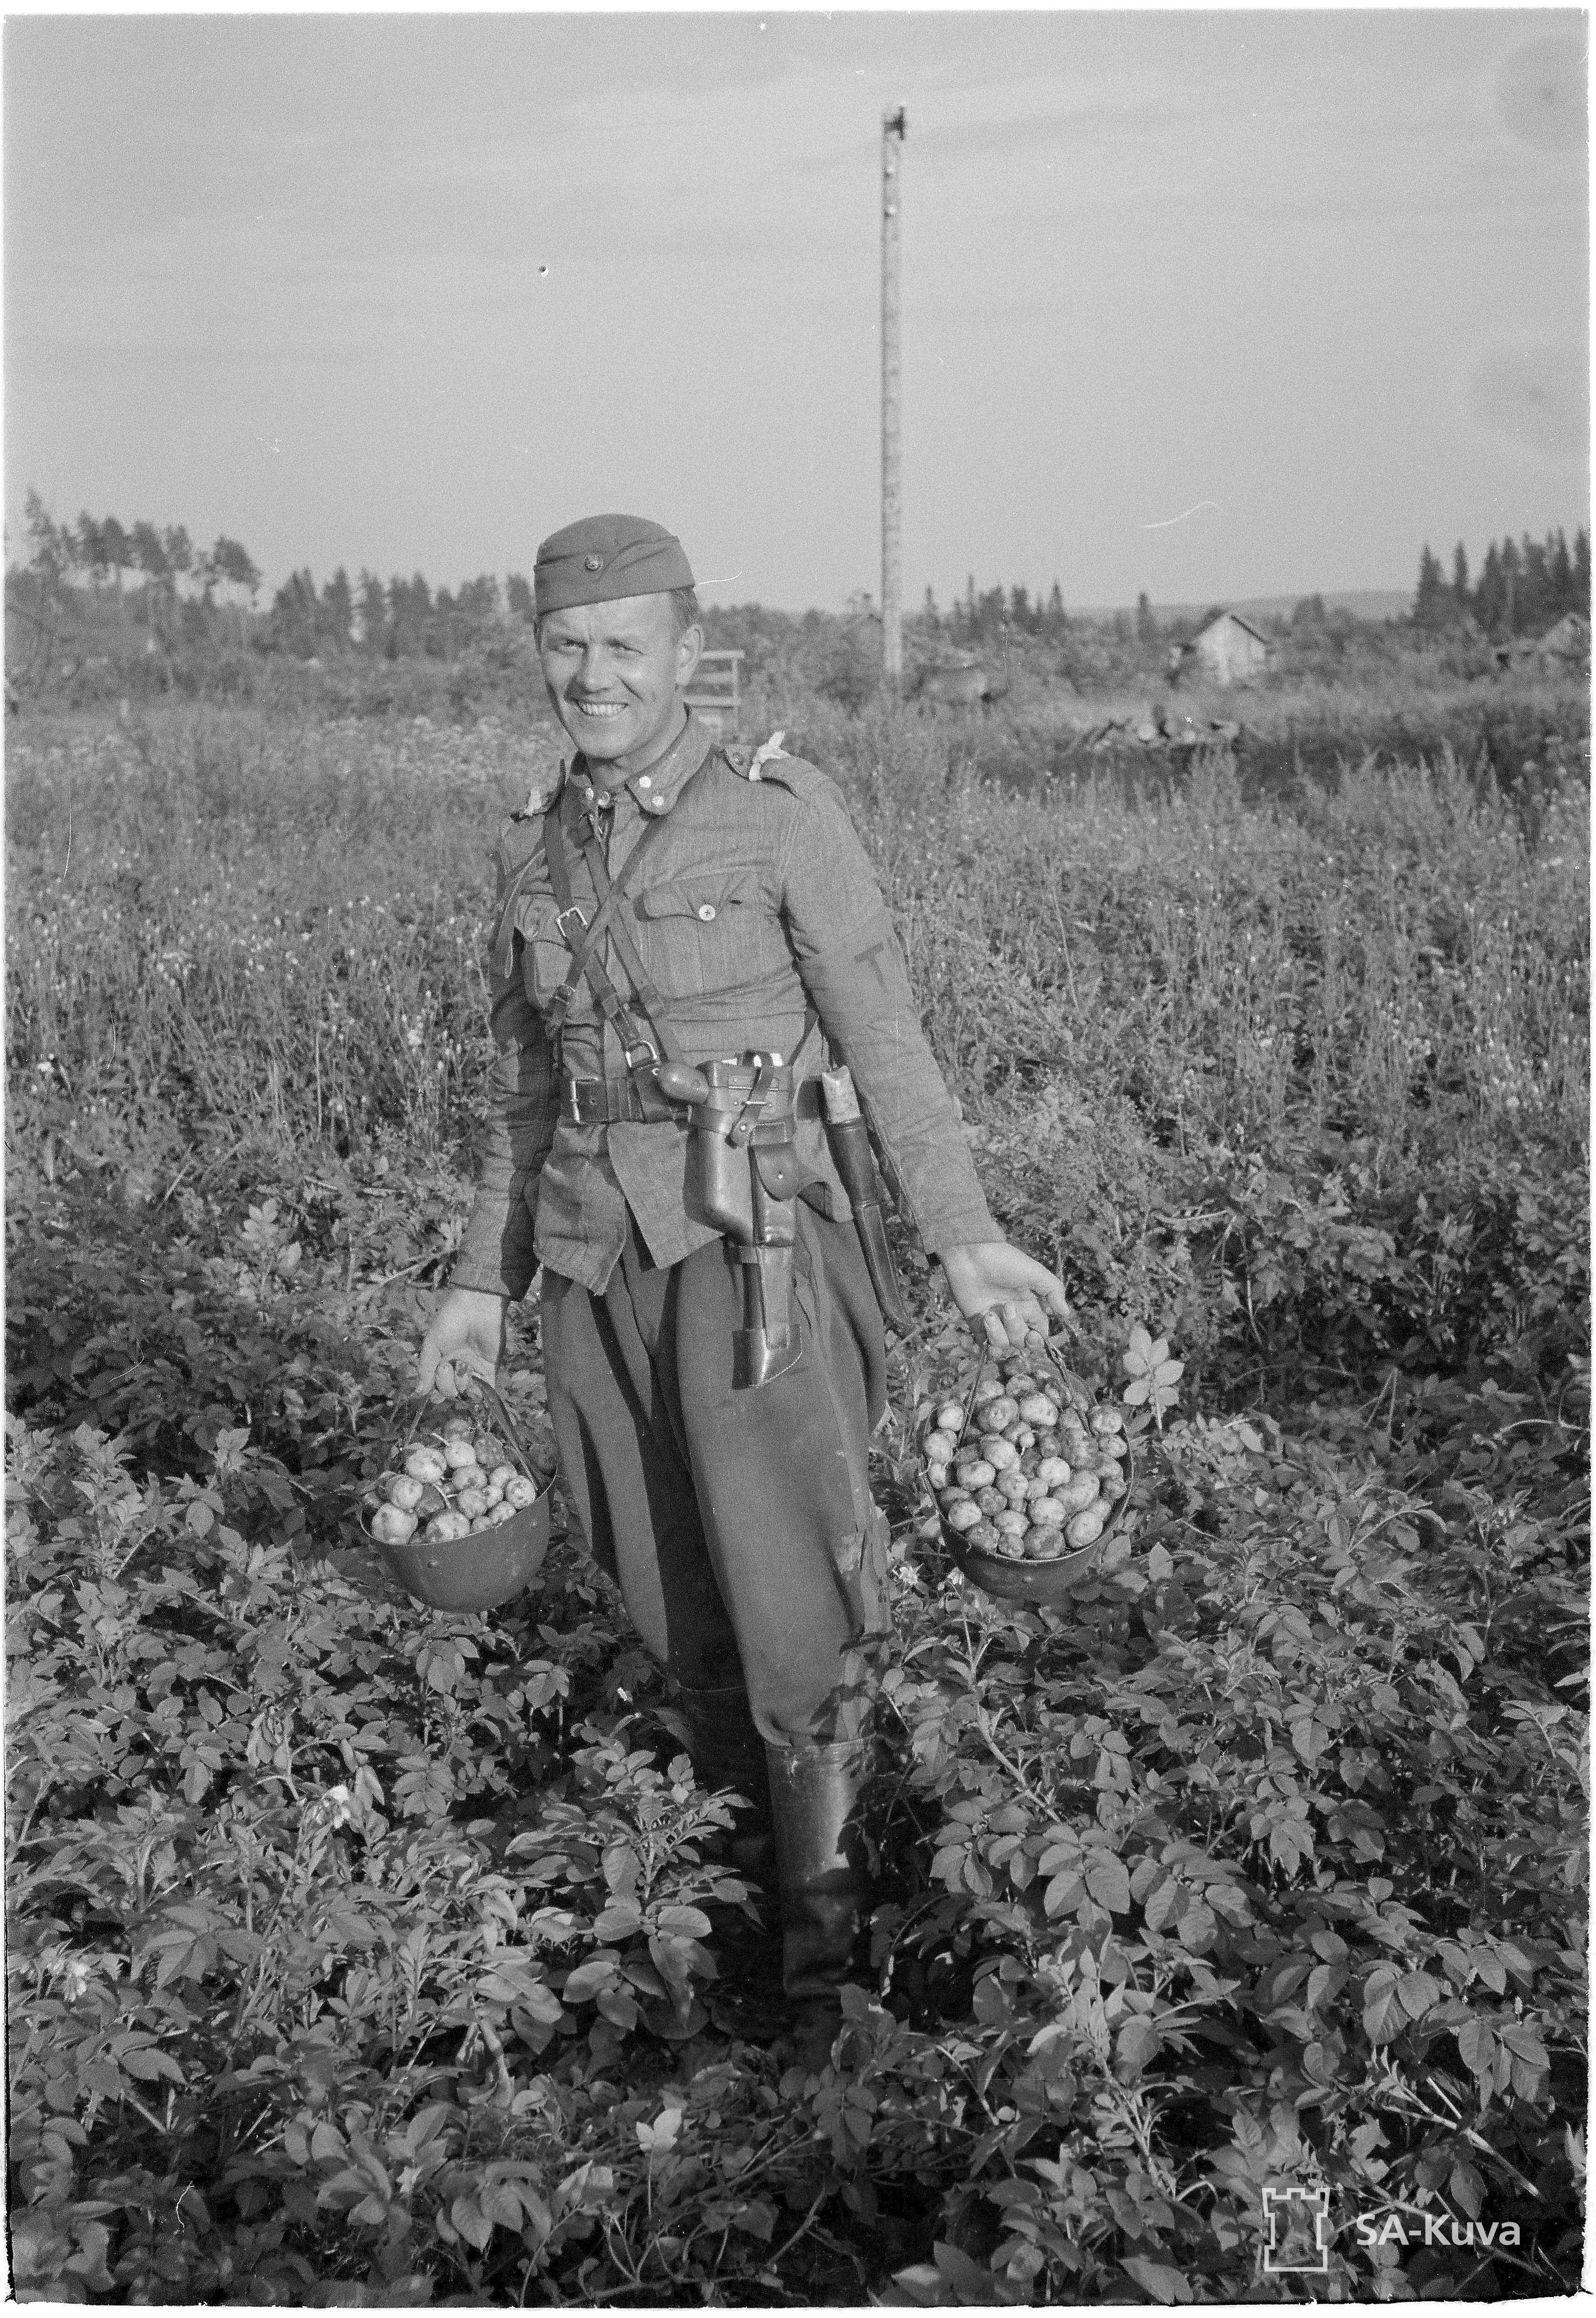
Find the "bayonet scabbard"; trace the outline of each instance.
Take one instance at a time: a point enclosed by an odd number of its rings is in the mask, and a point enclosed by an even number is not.
[[[868,1274],[884,1318],[899,1334],[908,1334],[913,1325],[902,1299],[886,1228],[874,1155],[850,1073],[844,1064],[821,1074],[829,1146],[853,1212]]]

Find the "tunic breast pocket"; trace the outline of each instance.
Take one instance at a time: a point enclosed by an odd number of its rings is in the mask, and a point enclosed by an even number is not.
[[[545,1009],[564,981],[570,963],[570,950],[559,930],[556,903],[551,894],[534,892],[523,897],[516,908],[514,924],[522,942],[521,964],[524,984],[528,994],[540,1010]],[[577,1012],[583,1012],[584,992],[578,992]]]
[[[774,909],[766,902],[758,865],[722,865],[647,887],[632,903],[643,960],[667,996],[715,995],[760,981],[779,963],[779,930]]]

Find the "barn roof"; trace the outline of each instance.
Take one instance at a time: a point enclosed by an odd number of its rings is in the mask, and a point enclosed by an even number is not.
[[[1194,634],[1193,641],[1228,620],[1233,622],[1260,642],[1269,645],[1270,639],[1240,614],[1227,608],[1215,613],[1200,625]]]

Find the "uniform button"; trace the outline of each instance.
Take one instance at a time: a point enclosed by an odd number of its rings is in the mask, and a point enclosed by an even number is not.
[[[700,920],[707,922],[715,919],[717,913],[714,906],[706,903],[699,906],[697,913]]]
[[[638,786],[645,790],[650,789],[652,785],[650,777],[643,776],[639,778]]]

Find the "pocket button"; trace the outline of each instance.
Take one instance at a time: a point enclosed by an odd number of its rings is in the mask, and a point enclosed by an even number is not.
[[[698,906],[697,915],[701,921],[707,922],[714,920],[717,914],[715,907],[712,904],[706,903]]]

